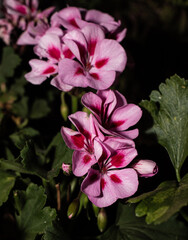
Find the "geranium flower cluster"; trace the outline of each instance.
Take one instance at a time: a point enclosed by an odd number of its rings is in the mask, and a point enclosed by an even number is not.
[[[81,189],[96,206],[101,207],[105,207],[111,205],[118,199],[126,198],[131,196],[138,190],[138,176],[147,177],[155,175],[158,169],[156,163],[150,160],[142,160],[132,163],[131,162],[137,155],[137,153],[133,139],[138,136],[138,129],[128,130],[131,127],[137,123],[141,117],[142,113],[141,109],[136,104],[128,104],[125,98],[118,91],[106,90],[99,90],[96,94],[92,92],[87,93],[83,95],[82,100],[83,105],[88,108],[91,112],[89,115],[84,112],[77,112],[69,116],[70,120],[76,128],[77,131],[64,127],[63,126],[61,132],[65,142],[69,148],[74,149],[72,160],[72,167],[73,173],[77,176],[86,176],[81,185]],[[67,166],[63,165],[63,169]]]
[[[38,58],[30,60],[31,71],[25,75],[26,80],[34,84],[40,84],[52,75],[51,84],[59,89],[63,91],[69,91],[76,87],[84,88],[89,87],[98,91],[96,93],[92,92],[85,93],[82,97],[82,103],[91,113],[89,114],[79,111],[69,116],[69,119],[78,131],[75,131],[66,127],[62,127],[61,131],[63,139],[69,148],[74,149],[72,160],[72,170],[74,174],[79,177],[85,176],[81,186],[81,191],[85,193],[93,204],[99,207],[105,207],[111,205],[118,199],[126,198],[131,196],[137,191],[139,182],[137,176],[147,177],[154,176],[157,172],[157,166],[155,162],[148,160],[133,161],[137,155],[137,151],[133,140],[138,136],[138,129],[131,129],[140,120],[142,113],[141,109],[136,104],[128,104],[124,96],[117,91],[113,91],[109,89],[116,79],[116,75],[120,73],[124,70],[127,59],[124,48],[120,44],[121,40],[125,37],[126,29],[121,29],[121,21],[115,21],[113,17],[105,13],[95,10],[87,10],[74,7],[68,7],[58,12],[55,12],[47,22],[47,18],[54,8],[50,8],[40,13],[37,12],[38,0],[24,1],[4,0],[7,12],[10,16],[13,12],[18,15],[20,20],[19,24],[24,23],[23,28],[24,31],[18,39],[17,44],[22,45],[34,45],[34,51]],[[63,164],[63,170],[68,171],[67,165]],[[27,27],[25,22],[27,18]]]
[[[31,29],[31,33],[32,35],[32,30],[35,30],[35,23],[36,23],[44,27],[47,23],[46,22],[47,17],[51,14],[54,9],[54,7],[50,7],[41,12],[37,9],[39,4],[38,0],[3,0],[4,12],[4,14],[5,18],[0,19],[0,38],[2,38],[5,43],[5,44],[9,45],[11,40],[11,35],[14,29],[18,28],[19,29],[24,32],[23,33],[20,37],[17,42],[19,45],[19,41],[23,42],[25,37],[27,38],[28,33]],[[29,44],[30,43],[26,40],[25,44]],[[34,44],[37,42],[33,42]]]

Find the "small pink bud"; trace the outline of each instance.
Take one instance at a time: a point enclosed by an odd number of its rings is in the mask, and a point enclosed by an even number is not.
[[[158,173],[158,167],[154,161],[150,160],[140,160],[132,166],[136,170],[140,177],[151,177]]]
[[[72,165],[63,163],[62,165],[62,169],[63,171],[66,175],[70,175],[71,171],[71,166]]]

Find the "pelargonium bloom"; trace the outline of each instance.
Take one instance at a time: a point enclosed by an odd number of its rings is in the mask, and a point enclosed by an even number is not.
[[[108,135],[112,135],[126,137],[133,139],[138,136],[138,129],[130,130],[126,130],[130,127],[134,125],[138,122],[142,115],[141,108],[134,104],[128,104],[124,96],[117,91],[107,90],[103,91],[97,91],[97,94],[90,92],[83,95],[82,100],[83,105],[89,109],[95,116],[99,124],[102,131]]]
[[[115,79],[117,72],[121,72],[125,69],[126,60],[127,60],[125,51],[121,45],[117,41],[113,40],[105,39],[104,33],[101,28],[94,24],[90,24],[81,30],[74,30],[67,33],[63,38],[64,43],[70,50],[74,55],[78,61],[66,58],[61,60],[59,64],[59,85],[61,85],[61,82],[77,87],[89,87],[102,90],[110,87],[113,83]]]
[[[136,170],[140,177],[151,177],[155,175],[155,173],[156,175],[158,171],[158,167],[157,165],[154,161],[150,160],[141,160],[137,161],[135,164],[134,163],[132,167]]]
[[[63,138],[65,142],[68,147],[75,150],[73,153],[72,160],[72,168],[74,175],[78,176],[82,176],[86,174],[88,170],[92,165],[96,163],[96,159],[93,153],[98,151],[98,145],[96,145],[97,139],[103,139],[104,137],[95,124],[92,114],[91,113],[88,117],[87,113],[83,112],[77,112],[75,113],[70,115],[69,118],[71,122],[75,125],[78,131],[75,131],[71,129],[64,127],[62,127],[61,132]]]
[[[104,155],[104,146],[98,144],[98,150],[95,154],[98,163],[94,166],[88,170],[88,174],[82,183],[81,189],[88,197],[92,203],[101,208],[106,207],[114,203],[117,199],[121,199],[129,197],[133,195],[137,191],[138,185],[138,176],[136,171],[132,168],[127,167],[129,163],[133,160],[137,153],[136,149],[131,147],[118,150],[114,150],[113,152],[109,152],[106,148]]]
[[[6,20],[8,19],[0,19],[0,38],[2,38],[6,45],[9,45],[10,43],[10,36],[13,29],[13,25],[8,21]]]
[[[93,9],[88,11],[85,9],[74,7],[67,7],[58,12],[57,12],[52,16],[51,21],[52,26],[62,26],[66,29],[68,30],[81,29],[90,23],[92,23],[96,24],[102,28],[105,32],[107,38],[111,38],[116,40],[119,42],[124,38],[126,33],[126,29],[121,29],[121,23],[120,21],[116,22],[113,17],[106,13],[104,13],[98,10]]]

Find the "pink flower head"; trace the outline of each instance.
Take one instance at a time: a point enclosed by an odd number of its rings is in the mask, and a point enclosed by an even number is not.
[[[119,150],[115,150],[111,153],[103,148],[105,147],[99,144],[98,145],[98,150],[96,153],[96,157],[98,164],[89,169],[88,174],[82,183],[81,189],[88,197],[92,203],[101,208],[106,207],[114,203],[117,199],[121,199],[126,198],[132,195],[137,191],[138,185],[138,176],[136,172],[133,168],[126,168],[127,166],[133,159],[137,154],[136,149],[131,147],[130,148],[126,148]]]
[[[37,14],[38,4],[38,0],[24,0],[26,1],[18,0],[4,0],[4,4],[7,10],[7,13],[11,15],[26,16],[35,16]]]
[[[62,59],[59,64],[59,81],[60,79],[59,85],[61,85],[61,82],[77,87],[91,87],[95,89],[100,89],[100,90],[109,88],[113,83],[115,79],[116,72],[121,72],[124,70],[126,62],[126,54],[122,46],[118,42],[114,40],[104,39],[104,34],[100,27],[94,24],[90,24],[81,30],[74,30],[69,32],[64,36],[63,40],[65,44],[70,50],[74,55],[78,61],[70,59]]]
[[[140,177],[151,177],[155,175],[155,173],[156,175],[158,171],[158,167],[157,165],[154,161],[150,160],[139,160],[138,162],[137,160],[137,164],[136,162],[132,167],[136,170]]]
[[[2,38],[6,45],[9,45],[10,43],[10,36],[13,29],[13,25],[8,21],[6,20],[8,19],[0,19],[0,38]]]
[[[106,90],[104,91],[98,91],[96,94],[91,92],[87,93],[83,95],[82,100],[83,105],[87,107],[95,116],[97,120],[100,125],[101,130],[108,135],[112,135],[131,138],[132,140],[138,136],[138,129],[131,130],[127,131],[128,128],[134,125],[138,122],[142,115],[142,111],[137,105],[133,104],[128,104],[124,96],[117,91]]]
[[[83,112],[77,112],[69,116],[69,118],[71,121],[76,127],[78,131],[75,131],[71,129],[64,127],[63,126],[61,130],[62,136],[63,138],[68,147],[75,150],[72,157],[72,167],[73,173],[77,176],[82,176],[87,173],[88,169],[94,164],[96,163],[96,158],[95,160],[94,152],[98,151],[98,145],[96,146],[97,139],[103,139],[104,137],[100,132],[98,128],[95,125],[93,116],[91,115],[88,116],[87,113]]]
[[[56,13],[52,16],[51,21],[52,26],[62,26],[66,29],[68,30],[81,29],[89,24],[89,23],[93,23],[101,27],[101,29],[105,31],[107,38],[111,38],[116,40],[119,42],[125,37],[126,33],[126,29],[121,29],[121,21],[116,22],[113,17],[106,13],[104,13],[100,11],[92,9],[87,11],[87,10],[74,7],[67,7]]]

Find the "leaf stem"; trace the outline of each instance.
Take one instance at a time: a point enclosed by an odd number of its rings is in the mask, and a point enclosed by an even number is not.
[[[178,169],[176,169],[176,176],[178,183],[182,180],[181,179],[180,174]]]

